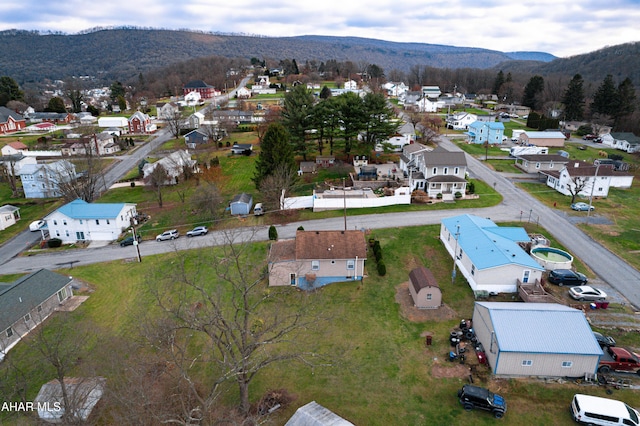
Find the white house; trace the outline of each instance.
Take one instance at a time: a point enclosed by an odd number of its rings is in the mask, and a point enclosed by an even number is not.
[[[189,127],[195,129],[197,129],[204,124],[205,119],[205,115],[203,113],[199,112],[194,112],[188,119]]]
[[[473,329],[484,350],[488,364],[495,375],[505,377],[581,377],[596,374],[602,351],[583,312],[557,303],[482,302],[476,302],[472,319]]]
[[[191,158],[191,154],[186,150],[179,150],[153,163],[146,163],[143,167],[143,176],[146,181],[158,165],[162,165],[167,172],[167,181],[164,183],[168,185],[173,185],[177,184],[179,178],[184,175],[185,170],[191,171],[193,173],[198,173],[197,161]]]
[[[28,146],[21,142],[9,142],[0,149],[1,154],[4,156],[8,156],[13,155],[22,154],[26,151],[28,151]]]
[[[247,99],[251,97],[252,93],[252,91],[245,87],[241,87],[236,90],[236,95],[238,99]]]
[[[602,141],[603,145],[610,146],[613,148],[630,153],[640,152],[640,138],[632,133],[628,132],[624,132],[618,133],[613,133],[602,135],[600,137]]]
[[[422,86],[421,90],[424,96],[433,99],[437,100],[442,94],[441,89],[437,86]]]
[[[44,218],[48,227],[51,238],[59,238],[66,244],[78,241],[115,241],[131,224],[131,220],[137,215],[135,203],[89,203],[80,199],[76,199],[51,213]]]
[[[431,148],[419,143],[411,143],[413,144],[405,145],[402,149],[402,154],[400,155],[399,168],[404,172],[405,176],[409,176],[411,171],[418,171],[417,161],[417,157],[422,153],[434,150]]]
[[[19,208],[11,205],[4,205],[0,207],[0,231],[5,229],[13,225],[20,219]]]
[[[444,108],[445,105],[444,102],[436,99],[427,97],[428,96],[423,96],[415,103],[416,107],[419,112],[436,112],[440,109]]]
[[[126,117],[99,117],[98,120],[98,126],[102,128],[116,127],[119,128],[128,128],[129,122]]]
[[[464,112],[457,112],[447,117],[446,122],[447,127],[454,130],[467,130],[469,125],[474,122],[478,121],[478,116],[475,114]]]
[[[486,291],[490,293],[516,293],[518,281],[525,283],[541,280],[544,269],[518,244],[532,241],[525,229],[520,227],[499,227],[489,219],[467,214],[446,218],[441,221],[440,239],[454,260],[454,265],[463,275],[473,291]]]
[[[202,100],[201,94],[197,91],[196,92],[195,90],[188,93],[184,96],[184,102],[185,100],[187,106],[190,106],[201,105],[204,103]]]
[[[540,172],[547,176],[546,185],[565,195],[571,195],[577,191],[577,195],[581,197],[607,197],[610,187],[625,189],[632,187],[633,175],[622,172],[615,171],[611,165],[602,165],[598,166],[585,162],[576,160],[568,162],[560,171],[548,171]]]
[[[387,91],[387,96],[398,98],[405,94],[410,88],[403,82],[388,82],[383,84],[383,88]]]
[[[13,176],[17,176],[22,168],[27,165],[33,165],[37,164],[37,159],[33,156],[24,156],[22,152],[17,154],[0,156],[0,173],[2,173],[3,167],[9,175]]]
[[[356,81],[352,80],[348,80],[344,82],[343,88],[347,90],[354,90],[358,89],[358,85]]]

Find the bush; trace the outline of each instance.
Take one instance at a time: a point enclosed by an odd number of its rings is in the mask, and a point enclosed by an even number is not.
[[[276,240],[278,239],[278,235],[276,227],[273,225],[272,224],[269,228],[268,234],[269,236],[269,240]]]
[[[56,248],[61,247],[62,243],[62,240],[58,238],[52,238],[47,241],[47,246],[50,248]]]
[[[458,199],[462,197],[462,193],[458,191],[458,193],[457,191],[454,195],[456,199]]]
[[[130,184],[130,185],[132,188],[136,186],[136,185],[134,181],[133,180]]]
[[[386,266],[384,262],[380,261],[377,264],[377,271],[380,277],[381,276],[385,276],[386,274]]]
[[[440,200],[441,199],[443,198],[443,194],[442,193],[438,193],[436,196],[436,198]]]
[[[475,192],[475,185],[473,181],[469,181],[466,187],[467,191],[467,193],[472,194],[476,193]]]
[[[302,231],[304,231],[304,227],[302,225],[298,227],[297,230]]]
[[[373,245],[373,250],[376,261],[376,262],[380,262],[382,258],[382,252],[380,244],[378,240],[376,240]]]

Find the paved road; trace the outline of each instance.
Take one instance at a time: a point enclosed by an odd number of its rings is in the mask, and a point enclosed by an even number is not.
[[[627,298],[632,305],[640,308],[640,272],[590,238],[566,218],[564,212],[549,208],[527,193],[518,189],[509,179],[489,169],[477,159],[467,155],[470,174],[492,185],[503,197],[503,202],[496,206],[487,208],[395,213],[349,216],[347,222],[347,229],[375,229],[388,228],[391,223],[400,226],[415,226],[437,224],[443,219],[454,214],[473,214],[489,218],[496,222],[510,222],[525,221],[538,222],[575,256],[589,266],[598,277]],[[1,266],[3,274],[27,272],[43,268],[54,269],[120,259],[136,259],[135,248],[131,246],[123,248],[113,245],[104,247],[14,258]],[[214,231],[203,237],[188,238],[183,237],[171,242],[144,241],[139,247],[144,262],[144,256],[191,248],[219,245],[227,238],[222,231]],[[340,217],[299,222],[278,226],[279,238],[292,238],[297,228],[302,225],[307,230],[334,230],[344,228],[344,219]],[[263,241],[268,239],[267,227],[241,228],[234,237],[244,240]],[[459,150],[453,143],[443,139],[442,144],[450,150]]]

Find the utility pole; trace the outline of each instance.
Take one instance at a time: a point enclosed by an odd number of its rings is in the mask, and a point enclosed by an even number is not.
[[[133,237],[133,244],[136,249],[137,257],[139,263],[142,262],[141,254],[140,252],[138,238],[136,231],[136,226],[137,222],[133,216],[130,219],[131,226]]]
[[[347,224],[346,205],[346,186],[345,179],[343,176],[342,180],[343,184],[343,197],[344,217],[344,230],[347,231]]]
[[[590,213],[592,208],[592,202],[594,191],[597,181],[598,174],[600,163],[598,163],[596,167],[594,178],[592,184],[591,193],[590,193],[588,210],[587,211],[586,224],[590,223],[589,222]]]

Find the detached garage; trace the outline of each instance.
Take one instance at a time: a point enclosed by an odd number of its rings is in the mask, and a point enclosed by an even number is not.
[[[232,215],[248,215],[250,212],[253,205],[253,199],[251,195],[244,193],[242,193],[235,196],[232,200],[230,204],[230,211]]]
[[[424,267],[419,267],[412,270],[409,275],[409,290],[413,299],[415,307],[422,309],[434,309],[440,307],[442,300],[442,294],[438,284],[435,278],[430,270]]]
[[[477,337],[482,346],[494,374],[500,376],[582,377],[596,373],[600,357],[603,355],[583,312],[560,304],[550,303],[476,302],[473,315],[473,327]]]

